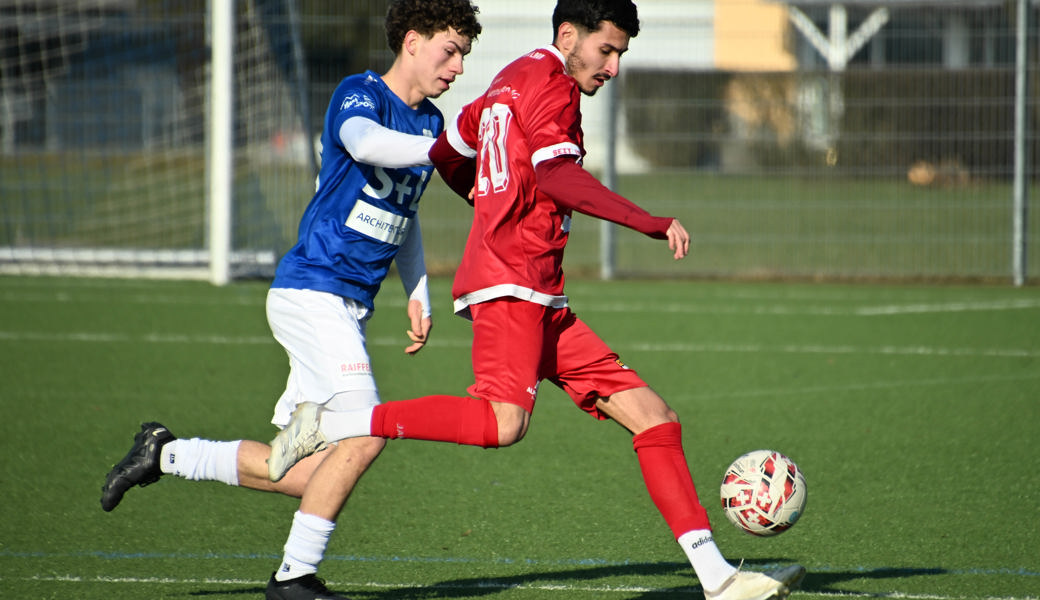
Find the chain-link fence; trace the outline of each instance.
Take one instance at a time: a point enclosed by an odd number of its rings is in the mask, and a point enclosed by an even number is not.
[[[644,0],[638,3],[643,27],[622,61],[622,77],[583,104],[588,169],[616,180],[619,191],[654,213],[678,217],[694,237],[691,257],[674,263],[659,242],[619,228],[613,241],[616,271],[619,275],[1007,280],[1011,277],[1015,239],[1014,169],[1017,12],[1015,0],[880,1]],[[27,1],[0,5],[0,206],[0,262],[7,272],[33,272],[74,257],[142,253],[161,263],[184,253],[204,262],[207,193],[205,165],[209,54],[207,3],[121,0]],[[342,77],[368,68],[383,72],[393,60],[382,34],[382,1],[237,0],[236,6],[233,246],[261,274],[293,241],[297,221],[313,190],[312,150],[329,94]],[[448,117],[484,89],[497,69],[522,53],[550,42],[553,0],[482,0],[479,4],[484,31],[466,62],[466,72],[437,104]],[[435,180],[423,201],[421,215],[430,269],[448,272],[457,265],[469,223],[469,208]],[[1037,3],[1028,1],[1025,170],[1035,178],[1040,161]],[[573,227],[566,268],[572,276],[600,271],[600,224],[578,216]],[[1035,210],[1027,215],[1024,259],[1034,272],[1040,261],[1040,221]]]

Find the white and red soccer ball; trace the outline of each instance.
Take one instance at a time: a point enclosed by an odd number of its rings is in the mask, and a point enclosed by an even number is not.
[[[725,515],[735,526],[750,534],[758,536],[774,536],[792,527],[804,512],[807,498],[806,481],[801,471],[793,461],[779,452],[768,450],[756,450],[738,457],[726,470],[721,486],[721,500]]]

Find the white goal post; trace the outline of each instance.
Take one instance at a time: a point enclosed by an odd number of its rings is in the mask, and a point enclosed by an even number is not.
[[[210,109],[210,125],[207,129],[209,162],[209,257],[210,261],[209,278],[214,285],[226,285],[230,279],[229,262],[231,247],[232,158],[233,108],[233,82],[234,10],[231,0],[211,3],[211,43],[212,53]]]

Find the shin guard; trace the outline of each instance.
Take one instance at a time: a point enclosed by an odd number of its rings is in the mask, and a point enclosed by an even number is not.
[[[373,412],[371,430],[373,435],[394,439],[401,438],[448,442],[490,448],[498,448],[498,424],[492,407],[489,401],[468,397],[437,395],[401,401],[391,401],[376,406]]]
[[[635,436],[633,443],[650,497],[677,538],[688,531],[710,529],[707,512],[700,503],[682,448],[681,427],[679,423],[666,423],[651,428]]]

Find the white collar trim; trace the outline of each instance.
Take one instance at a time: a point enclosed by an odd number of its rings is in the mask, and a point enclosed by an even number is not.
[[[557,57],[560,61],[562,65],[566,68],[566,61],[563,54],[558,48],[551,44],[546,46],[541,49],[547,51]]]

